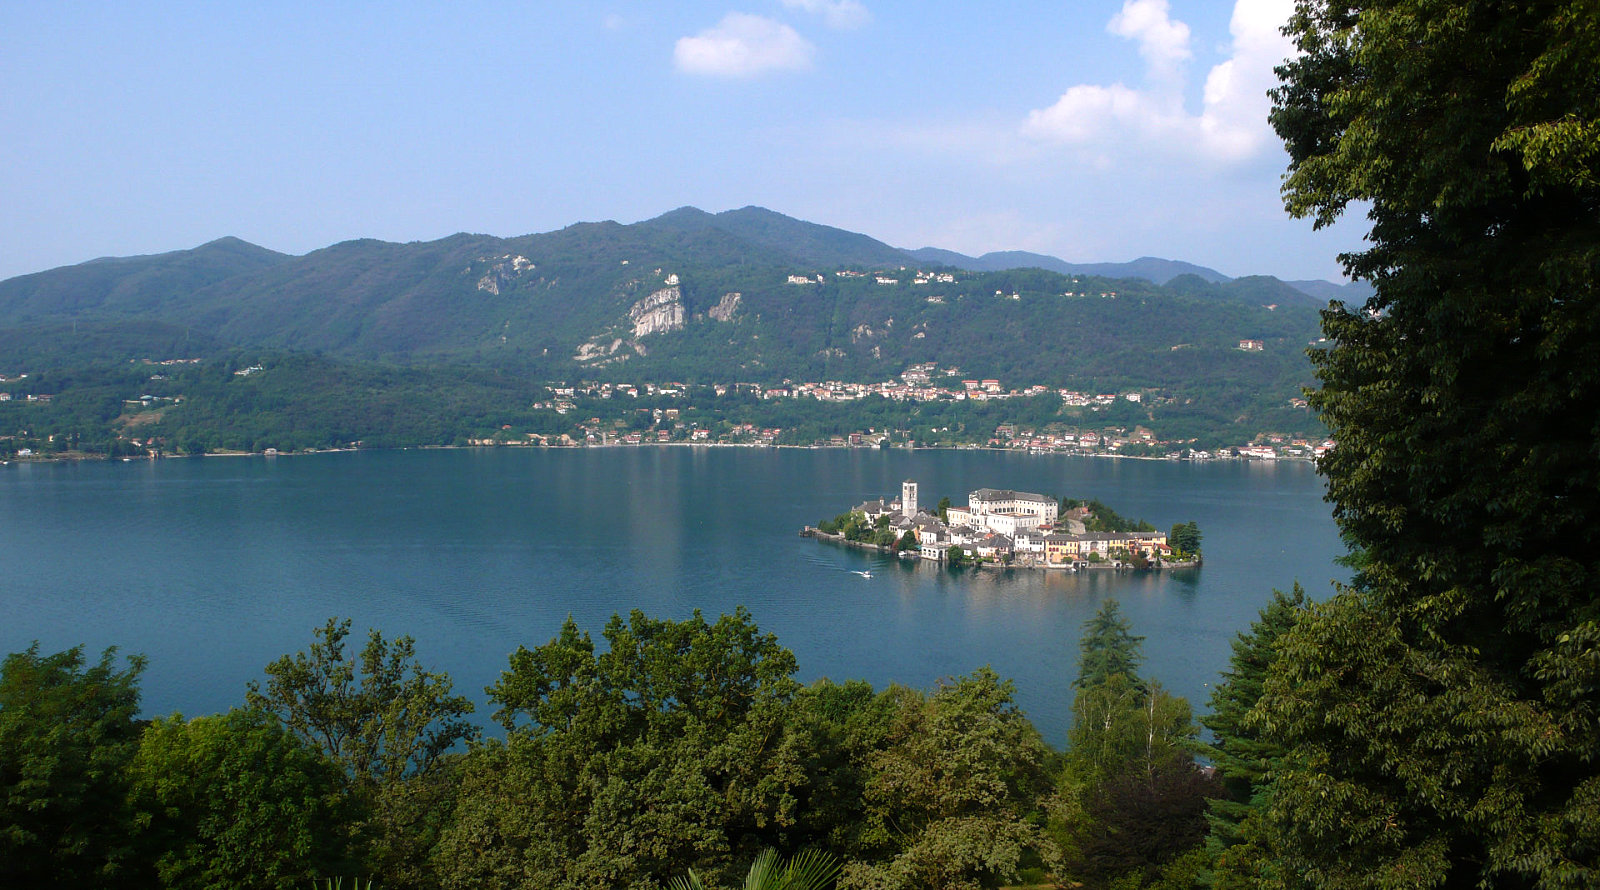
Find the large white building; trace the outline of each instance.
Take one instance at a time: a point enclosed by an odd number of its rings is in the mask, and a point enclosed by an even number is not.
[[[1051,525],[1057,518],[1059,506],[1055,500],[1040,494],[983,488],[969,493],[968,506],[950,508],[947,515],[951,524],[971,525],[1009,536]]]
[[[1057,517],[1060,505],[1053,498],[1034,493],[984,488],[970,492],[968,506],[976,513],[1019,513],[1039,516],[1044,523],[1053,523]]]

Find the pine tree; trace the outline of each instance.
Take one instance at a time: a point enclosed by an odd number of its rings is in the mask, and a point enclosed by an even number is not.
[[[1214,790],[1194,766],[1192,751],[1196,730],[1187,701],[1138,676],[1143,638],[1132,634],[1129,623],[1120,616],[1117,600],[1107,600],[1097,614],[1085,623],[1073,709],[1074,720],[1065,761],[1065,796],[1076,804],[1077,816],[1067,828],[1077,851],[1072,867],[1074,876],[1095,882],[1136,874],[1140,880],[1153,876],[1161,866],[1200,843],[1205,831],[1205,801]]]
[[[1144,637],[1131,634],[1131,624],[1121,617],[1119,602],[1108,598],[1093,618],[1085,623],[1080,641],[1080,655],[1078,675],[1072,684],[1074,688],[1082,689],[1104,685],[1117,675],[1126,676],[1141,693],[1145,684],[1137,677],[1143,659],[1141,647]]]
[[[1261,848],[1249,842],[1248,835],[1272,798],[1271,770],[1281,764],[1282,746],[1248,717],[1261,698],[1265,681],[1279,655],[1274,647],[1292,627],[1306,604],[1304,590],[1297,581],[1288,595],[1274,589],[1271,601],[1261,610],[1259,619],[1233,640],[1229,669],[1223,673],[1223,682],[1215,688],[1209,702],[1211,713],[1199,721],[1214,734],[1214,741],[1201,750],[1216,768],[1226,796],[1210,800],[1208,844],[1215,872],[1213,886],[1227,887],[1246,886],[1261,864]]]

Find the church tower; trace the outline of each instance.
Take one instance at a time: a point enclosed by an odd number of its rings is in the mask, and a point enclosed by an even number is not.
[[[918,490],[917,483],[907,479],[902,485],[901,512],[908,518],[914,517],[918,510]]]

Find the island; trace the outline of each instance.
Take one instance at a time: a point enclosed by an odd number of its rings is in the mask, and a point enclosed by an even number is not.
[[[902,483],[899,498],[869,500],[800,533],[804,536],[958,566],[971,564],[1066,570],[1191,568],[1201,564],[1199,526],[1191,521],[1178,524],[1165,534],[1145,521],[1127,521],[1098,501],[1061,500],[1042,494],[1004,489],[980,488],[969,493],[966,506],[955,506],[945,497],[930,511],[919,504],[918,483],[909,479]]]

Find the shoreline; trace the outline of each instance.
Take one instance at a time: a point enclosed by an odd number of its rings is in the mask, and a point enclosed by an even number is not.
[[[0,467],[11,464],[110,461],[131,462],[195,458],[284,457],[367,451],[510,449],[576,450],[663,447],[819,450],[897,451],[977,451],[1019,454],[1029,456],[1059,456],[1151,461],[1178,463],[1253,462],[1270,464],[1284,462],[1317,464],[1315,457],[1283,456],[1273,458],[1239,455],[1214,456],[1203,459],[1142,455],[1128,455],[1106,452],[1039,451],[981,446],[945,445],[882,448],[852,445],[810,445],[716,442],[644,442],[636,444],[585,444],[563,445],[532,444],[476,445],[417,445],[363,448],[346,447],[295,451],[212,451],[199,454],[123,455],[119,456],[88,453],[68,453],[46,456],[38,454],[0,459]]]
[[[1073,564],[1041,564],[1032,562],[1016,563],[975,562],[958,566],[949,566],[947,562],[924,559],[919,555],[908,557],[901,555],[912,551],[900,551],[874,544],[849,540],[838,534],[824,533],[814,526],[805,526],[798,532],[801,537],[855,549],[874,551],[915,563],[927,562],[950,568],[992,569],[997,570],[1023,569],[1077,573],[1083,571],[1152,572],[1200,569],[1203,565],[1203,560],[1188,561],[1172,564],[1157,564],[1139,568],[1129,564],[1116,565],[1095,563],[1084,561]]]

